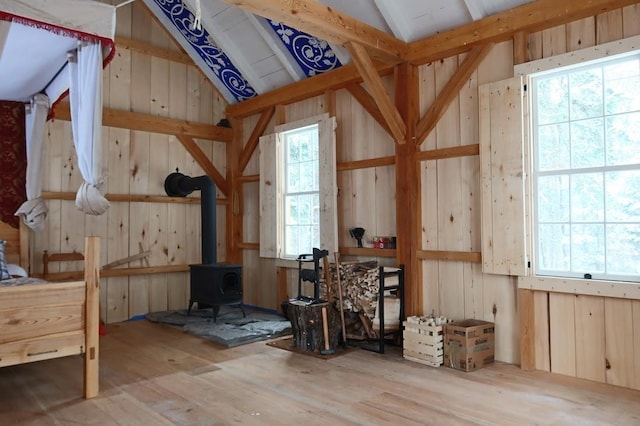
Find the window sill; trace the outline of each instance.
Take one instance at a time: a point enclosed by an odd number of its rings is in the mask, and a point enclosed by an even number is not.
[[[590,280],[578,279],[542,277],[530,276],[532,277],[518,277],[518,288],[523,289],[583,295],[598,296],[631,299],[640,299],[640,283]]]

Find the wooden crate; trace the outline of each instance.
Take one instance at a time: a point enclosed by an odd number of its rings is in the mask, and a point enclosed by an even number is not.
[[[403,322],[404,327],[403,338],[403,356],[405,359],[431,366],[438,367],[443,364],[444,360],[443,331],[443,326],[430,326],[423,323],[419,323],[413,322],[415,317],[409,317],[407,321]]]

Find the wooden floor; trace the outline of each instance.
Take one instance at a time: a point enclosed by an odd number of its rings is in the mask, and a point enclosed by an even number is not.
[[[615,424],[640,425],[640,392],[541,372],[523,373],[516,366],[497,364],[468,374],[446,368],[433,368],[404,360],[397,350],[385,355],[359,350],[327,360],[274,348],[260,342],[229,349],[183,333],[173,328],[141,320],[107,326],[107,335],[101,338],[101,394],[93,400],[82,400],[82,358],[72,357],[0,369],[0,424],[41,424],[46,425],[93,424],[151,425],[180,424],[304,425],[379,424],[399,425],[422,424],[452,425],[461,424],[555,424],[560,425]]]

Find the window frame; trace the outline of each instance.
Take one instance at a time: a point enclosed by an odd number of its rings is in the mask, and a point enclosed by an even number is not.
[[[637,281],[626,281],[599,279],[569,278],[535,275],[531,266],[536,261],[532,243],[533,237],[532,198],[531,159],[529,155],[531,151],[531,120],[529,120],[528,99],[525,91],[524,100],[525,109],[523,111],[525,154],[524,160],[523,179],[525,183],[525,193],[526,207],[522,219],[526,227],[526,259],[527,273],[518,275],[518,288],[524,289],[586,295],[615,297],[629,299],[640,299],[640,286]],[[591,60],[604,59],[611,56],[637,54],[640,43],[640,35],[580,50],[538,60],[519,64],[514,67],[514,75],[525,80],[525,84],[529,84],[527,77],[532,74],[572,65],[579,66],[583,63]]]
[[[279,259],[287,265],[294,259],[284,256],[284,194],[285,174],[283,169],[284,151],[284,143],[283,136],[284,132],[306,127],[317,124],[319,132],[318,138],[319,146],[319,183],[320,197],[319,201],[320,211],[320,247],[334,252],[338,251],[337,202],[336,150],[335,136],[336,119],[325,113],[316,116],[274,127],[274,133],[260,137],[260,257]]]

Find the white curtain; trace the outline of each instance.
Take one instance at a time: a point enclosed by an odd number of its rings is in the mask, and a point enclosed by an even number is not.
[[[78,47],[75,58],[70,58],[70,86],[69,93],[72,122],[72,128],[74,143],[78,159],[78,165],[84,181],[77,193],[76,200],[76,207],[87,214],[102,215],[109,207],[109,202],[105,199],[101,190],[103,184],[102,167],[101,129],[102,123],[102,51],[100,43],[85,43]]]
[[[42,179],[42,151],[46,121],[50,106],[48,97],[43,94],[37,94],[32,99],[30,104],[26,106],[26,150],[27,156],[26,187],[27,201],[22,204],[16,212],[15,215],[22,217],[26,225],[36,231],[41,231],[44,227],[45,220],[48,213],[48,207],[41,197]]]

